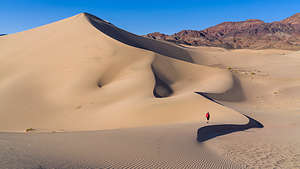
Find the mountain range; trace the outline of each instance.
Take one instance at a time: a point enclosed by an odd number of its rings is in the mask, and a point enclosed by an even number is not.
[[[221,47],[229,49],[239,49],[243,48],[254,49],[263,49],[272,48],[292,50],[300,50],[300,12],[294,15],[283,20],[269,23],[265,23],[264,21],[256,19],[249,19],[245,21],[235,22],[224,22],[215,26],[213,26],[203,30],[183,30],[177,33],[170,35],[165,34],[157,32],[151,33],[144,35],[146,37],[159,40],[163,40],[171,42],[178,44],[182,44],[194,46],[208,46]]]

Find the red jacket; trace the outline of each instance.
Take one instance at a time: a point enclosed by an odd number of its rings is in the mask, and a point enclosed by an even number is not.
[[[206,118],[208,118],[210,115],[208,111],[206,114]]]

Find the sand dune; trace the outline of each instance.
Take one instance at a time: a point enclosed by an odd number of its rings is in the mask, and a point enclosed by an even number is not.
[[[168,43],[138,36],[123,30],[90,14],[83,13],[72,17],[30,30],[0,37],[0,132],[0,166],[7,168],[122,168],[228,168],[268,167],[297,168],[300,135],[295,134],[290,141],[286,131],[297,131],[299,127],[299,90],[299,52],[280,50],[226,50],[221,48],[203,47],[183,47]],[[251,129],[244,132],[233,133],[231,132],[249,129],[249,120],[237,111],[239,111],[259,121],[264,125],[265,129]],[[204,142],[197,142],[197,131],[215,133],[211,128],[217,128],[220,133]],[[283,163],[280,156],[269,156],[271,150],[280,153],[287,153]],[[211,114],[210,128],[205,122],[204,115],[208,110]],[[30,128],[35,130],[25,134],[20,132]],[[223,126],[234,126],[232,130],[224,130]],[[293,146],[281,147],[294,140]],[[277,137],[278,132],[285,137]],[[278,125],[282,129],[277,131]],[[276,144],[279,148],[273,149]],[[267,144],[273,145],[263,147]]]
[[[198,47],[189,49],[191,55],[195,62],[216,67],[222,67],[231,71],[238,82],[235,87],[224,93],[215,94],[209,93],[208,96],[216,100],[226,106],[233,108],[258,120],[264,125],[264,128],[259,130],[253,129],[247,132],[234,133],[224,137],[218,137],[207,142],[208,145],[213,148],[223,156],[227,156],[230,159],[248,168],[300,168],[300,148],[300,135],[298,134],[300,129],[299,121],[300,117],[300,97],[298,88],[300,84],[299,78],[300,58],[299,52],[273,49],[265,50],[226,50],[219,48]]]
[[[33,128],[45,130],[95,130],[144,126],[188,122],[198,122],[203,121],[203,113],[207,111],[214,112],[214,122],[247,123],[247,119],[233,110],[208,101],[193,92],[209,92],[220,93],[230,89],[233,85],[230,71],[190,63],[189,53],[182,48],[174,45],[137,36],[117,28],[113,25],[88,14],[83,13],[73,17],[54,23],[20,33],[5,36],[0,39],[1,80],[0,91],[0,98],[1,116],[0,131],[21,131],[27,128]],[[166,98],[156,98],[153,93],[153,89],[157,95]]]
[[[293,111],[298,110],[300,106],[298,101],[300,96],[297,89],[300,85],[299,72],[300,63],[299,56],[299,52],[273,49],[265,50],[249,50],[245,49],[241,50],[226,50],[219,48],[210,48],[201,47],[197,48],[193,48],[189,49],[192,56],[196,63],[202,60],[207,61],[203,64],[227,69],[232,72],[236,83],[233,84],[237,85],[224,93],[218,94],[207,94],[215,99],[229,102],[244,107],[248,109],[256,107],[262,109],[267,107],[267,111],[271,109],[276,110],[279,108],[283,111]]]

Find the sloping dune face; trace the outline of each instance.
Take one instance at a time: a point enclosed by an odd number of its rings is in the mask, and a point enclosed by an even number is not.
[[[88,14],[83,13],[64,20],[27,31],[1,37],[0,44],[0,131],[20,131],[26,128],[34,128],[44,130],[96,130],[120,128],[203,121],[203,116],[206,111],[213,112],[213,121],[225,123],[247,123],[247,119],[235,111],[212,102],[194,92],[220,93],[225,92],[233,86],[232,74],[224,70],[192,63],[192,59],[184,49],[171,44],[140,37],[117,28],[113,25]]]

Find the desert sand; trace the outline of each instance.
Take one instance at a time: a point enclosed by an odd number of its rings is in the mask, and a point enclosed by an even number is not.
[[[109,23],[89,14],[83,13],[66,19],[27,31],[0,37],[0,168],[153,168],[293,168],[300,168],[300,95],[299,91],[300,87],[299,71],[300,67],[300,52],[273,49],[265,50],[228,50],[220,48],[179,46],[165,42],[141,37],[122,30]],[[216,137],[203,142],[197,141],[197,132],[199,128],[209,125],[246,125],[249,121],[243,114],[247,115],[261,123],[265,128],[255,128]],[[212,117],[208,125],[205,120],[204,115],[208,110]],[[31,132],[24,133],[24,130],[31,128]]]

